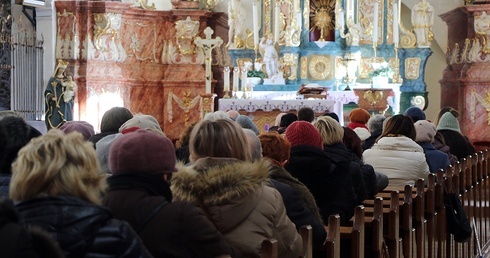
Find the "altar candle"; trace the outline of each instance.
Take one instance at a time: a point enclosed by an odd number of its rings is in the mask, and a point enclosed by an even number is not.
[[[338,19],[338,23],[341,29],[344,28],[345,24],[344,15],[344,11],[342,11],[344,10],[340,11]]]
[[[279,38],[280,22],[280,7],[279,3],[277,3],[275,4],[274,19],[274,42],[279,42]]]
[[[373,9],[373,28],[372,39],[373,43],[377,42],[378,40],[378,18],[379,20],[378,13],[379,5],[378,1],[375,1]]]
[[[245,91],[247,83],[247,72],[248,72],[246,68],[244,67],[242,67],[242,73],[241,90],[244,91]]]
[[[224,66],[224,91],[226,92],[230,91],[230,69],[227,65],[225,68]]]
[[[238,67],[234,67],[233,70],[233,90],[236,91],[238,90],[239,86],[239,69]]]
[[[252,5],[253,9],[253,25],[254,47],[259,45],[259,36],[258,15],[257,3],[255,0]]]
[[[395,3],[393,5],[393,42],[396,44],[400,43],[399,42],[399,35],[398,18],[398,5],[399,4]]]
[[[354,1],[352,0],[347,0],[346,6],[347,18],[348,20],[350,16],[353,15],[354,5]]]

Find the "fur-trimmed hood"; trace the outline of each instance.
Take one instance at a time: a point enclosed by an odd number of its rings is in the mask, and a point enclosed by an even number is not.
[[[171,189],[175,200],[187,201],[203,208],[203,209],[221,232],[226,232],[232,229],[246,219],[255,208],[265,192],[264,190],[269,180],[268,176],[271,165],[268,161],[263,160],[252,163],[239,161],[235,159],[223,158],[203,158],[198,160],[189,167],[178,165],[178,172],[173,175]]]

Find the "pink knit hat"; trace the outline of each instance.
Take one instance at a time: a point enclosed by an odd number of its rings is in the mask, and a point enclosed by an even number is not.
[[[323,144],[321,136],[318,130],[310,123],[306,121],[296,121],[287,127],[285,134],[287,140],[291,143],[291,147],[299,145],[305,145],[318,147],[323,149]]]
[[[420,120],[413,124],[416,130],[416,142],[429,142],[429,143],[433,142],[434,138],[436,134],[436,128],[434,124],[426,120]]]
[[[89,123],[85,121],[68,121],[62,125],[59,129],[65,133],[66,134],[68,134],[72,132],[78,132],[82,134],[84,139],[87,140],[92,136],[95,134],[94,127]]]

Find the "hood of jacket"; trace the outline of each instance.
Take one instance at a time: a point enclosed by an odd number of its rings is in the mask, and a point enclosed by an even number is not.
[[[48,231],[66,252],[82,254],[86,253],[91,246],[100,228],[112,218],[111,212],[107,209],[103,207],[95,205],[75,197],[60,196],[56,197],[46,197],[38,198],[22,202],[16,205],[20,215],[27,224],[34,224]]]
[[[203,158],[198,160],[190,166],[186,166],[178,165],[178,172],[173,175],[171,187],[175,200],[187,201],[201,207],[222,233],[227,232],[235,227],[247,218],[261,200],[263,189],[268,182],[269,171],[272,164],[265,160],[249,163],[227,158]]]
[[[402,136],[398,137],[384,137],[378,140],[378,142],[373,145],[372,149],[391,150],[403,151],[412,152],[423,152],[423,148],[421,146],[411,139],[405,136]]]

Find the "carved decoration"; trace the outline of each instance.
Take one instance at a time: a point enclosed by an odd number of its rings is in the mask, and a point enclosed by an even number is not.
[[[125,61],[127,57],[126,52],[122,46],[119,33],[121,26],[121,22],[122,14],[108,13],[96,13],[94,16],[94,32],[92,44],[93,47],[89,47],[90,58],[94,60],[101,60],[121,62]]]
[[[475,15],[474,18],[474,29],[476,34],[479,35],[485,35],[485,36],[490,34],[490,15],[487,15],[486,11],[484,11],[479,15]]]
[[[191,93],[187,91],[183,92],[183,94],[182,98],[180,98],[171,91],[168,93],[167,106],[168,122],[172,123],[173,121],[173,105],[172,101],[176,101],[174,102],[177,103],[178,107],[184,111],[184,125],[187,127],[189,124],[189,115],[191,110],[197,106],[197,104],[200,104],[201,100],[201,96],[198,95],[193,98],[191,97]]]
[[[272,34],[272,25],[271,21],[272,13],[272,6],[271,1],[273,0],[264,0],[263,9],[264,7],[263,14],[264,14],[263,19],[263,26],[264,34],[262,35]]]
[[[374,4],[377,0],[369,0],[365,1],[358,1],[358,11],[357,15],[359,23],[361,27],[360,34],[360,44],[372,44],[373,26]],[[384,32],[383,28],[384,20],[384,1],[379,1],[378,8],[379,8],[378,13],[378,27],[379,25],[378,32],[378,42],[384,42]]]
[[[489,91],[485,91],[485,96],[480,95],[475,89],[472,89],[471,93],[470,114],[471,121],[474,122],[476,117],[476,108],[477,102],[484,107],[487,112],[487,125],[489,125],[490,127],[490,93]]]
[[[332,67],[331,63],[333,58],[329,55],[311,55],[310,58],[308,65],[308,71],[312,79],[319,80],[324,80],[332,77],[332,71],[331,73]]]
[[[421,59],[417,57],[413,58],[406,58],[405,61],[405,77],[408,79],[414,79],[414,80],[419,78],[419,73],[421,61]]]
[[[289,66],[290,73],[289,71],[289,76],[286,76],[288,72],[284,71],[283,73],[285,77],[286,78],[290,80],[295,80],[297,79],[298,61],[298,54],[284,54],[283,59],[283,66],[285,71]]]
[[[308,73],[307,74],[308,69],[307,65],[308,61],[308,58],[306,56],[302,56],[300,60],[300,75],[301,79],[307,79]]]
[[[78,50],[79,48],[78,39],[75,28],[77,20],[75,14],[71,12],[67,12],[65,8],[62,13],[60,12],[57,13],[57,27],[56,50],[56,59],[78,59]],[[63,28],[70,25],[70,29],[65,29]]]
[[[373,62],[377,63],[381,63],[385,62],[385,59],[382,57],[376,57],[376,59],[370,57],[368,58],[361,57],[360,63],[359,78],[369,78],[369,74],[373,69],[372,64]]]
[[[195,54],[195,47],[194,40],[198,33],[200,25],[199,21],[192,21],[189,15],[185,20],[180,20],[175,22],[176,36],[176,41],[179,51],[183,55],[190,55]]]
[[[130,37],[132,42],[129,45],[129,49],[126,50],[128,54],[127,55],[128,57],[132,57],[139,61],[149,61],[153,62],[158,63],[156,44],[157,37],[156,32],[156,22],[151,23],[129,22],[125,22],[124,24],[134,28]],[[152,29],[140,29],[143,28],[147,28],[149,27]]]

